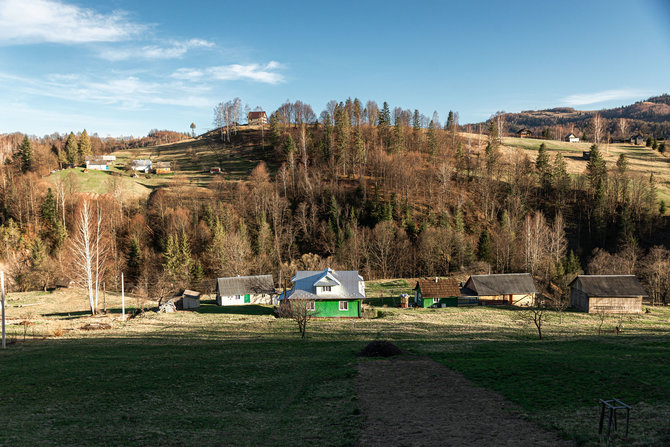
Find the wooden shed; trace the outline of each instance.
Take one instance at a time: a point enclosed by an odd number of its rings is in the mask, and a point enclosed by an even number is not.
[[[156,174],[167,174],[171,172],[171,162],[156,162],[154,165],[154,169]]]
[[[533,305],[537,291],[533,278],[529,273],[514,273],[508,274],[473,275],[468,279],[462,292],[466,296],[477,297],[480,305],[495,304],[507,304],[519,306],[528,306]]]
[[[531,137],[532,135],[532,131],[526,128],[522,128],[524,129],[520,129],[517,133],[517,136],[520,138],[524,138]]]
[[[430,307],[454,307],[458,306],[458,298],[460,294],[459,284],[455,278],[427,278],[418,280],[414,289],[415,295],[415,302],[416,306],[425,308]]]
[[[589,313],[640,313],[642,309],[642,299],[647,295],[637,279],[634,275],[579,275],[570,284],[570,296],[571,306],[577,310]]]

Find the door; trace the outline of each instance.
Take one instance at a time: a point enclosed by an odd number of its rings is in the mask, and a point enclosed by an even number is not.
[[[245,305],[246,303],[250,303],[250,296],[249,294],[245,294],[244,297],[244,301]]]

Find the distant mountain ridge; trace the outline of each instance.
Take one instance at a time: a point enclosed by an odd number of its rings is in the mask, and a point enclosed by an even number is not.
[[[625,106],[614,108],[598,110],[578,110],[568,107],[558,107],[536,111],[528,110],[517,113],[504,113],[508,133],[515,133],[524,128],[530,129],[537,136],[548,129],[553,132],[559,131],[563,132],[568,131],[581,134],[585,131],[589,133],[590,124],[595,113],[599,113],[606,121],[606,131],[621,138],[625,138],[629,135],[621,135],[621,130],[618,119],[623,118],[627,121],[627,134],[640,133],[646,136],[663,137],[670,137],[670,94],[662,94]]]

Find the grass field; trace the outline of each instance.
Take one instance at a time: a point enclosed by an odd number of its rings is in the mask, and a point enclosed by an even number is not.
[[[273,318],[270,308],[262,306],[220,308],[207,299],[198,311],[169,314],[147,313],[122,323],[119,319],[119,296],[107,293],[108,316],[86,317],[86,299],[79,290],[61,290],[50,293],[10,294],[8,304],[8,331],[13,342],[0,356],[3,385],[0,389],[0,414],[11,416],[0,419],[0,445],[263,445],[356,445],[362,422],[354,386],[358,351],[371,339],[390,339],[410,353],[431,357],[459,371],[478,384],[495,389],[523,408],[528,417],[586,445],[597,445],[597,398],[615,396],[633,405],[630,445],[662,445],[670,439],[670,427],[665,417],[670,409],[670,309],[651,307],[650,312],[624,318],[608,317],[603,324],[604,335],[595,335],[600,321],[596,316],[567,312],[562,319],[552,313],[544,329],[546,340],[538,341],[533,328],[521,322],[522,311],[497,308],[379,309],[379,317],[371,320],[314,320],[309,324],[307,341],[300,340],[292,321]],[[81,326],[92,321],[106,321],[113,327],[109,330],[85,331]],[[624,323],[624,335],[614,336],[614,326]],[[126,306],[131,309],[144,303],[130,298]],[[25,342],[23,321],[30,321]]]

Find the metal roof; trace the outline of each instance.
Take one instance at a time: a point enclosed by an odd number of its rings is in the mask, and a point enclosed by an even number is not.
[[[633,275],[579,275],[570,284],[571,288],[578,280],[581,284],[581,290],[590,296],[595,297],[631,297],[648,296],[636,277]]]
[[[287,292],[288,298],[293,299],[360,299],[365,298],[365,293],[359,290],[359,283],[365,280],[358,273],[358,271],[336,271],[329,268],[321,271],[298,271],[295,276],[291,280],[294,284],[293,288]],[[321,286],[328,285],[339,285],[344,292],[329,295],[315,295],[315,285]]]
[[[250,294],[271,294],[275,293],[275,289],[272,275],[258,275],[256,276],[242,276],[222,278],[217,278],[217,291],[220,296],[230,296]]]
[[[512,274],[472,275],[466,284],[466,287],[471,289],[476,292],[478,296],[505,295],[538,293],[532,277],[529,273],[515,273]]]

